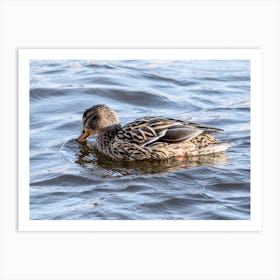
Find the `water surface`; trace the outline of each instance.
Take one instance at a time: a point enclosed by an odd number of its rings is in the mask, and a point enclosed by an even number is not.
[[[80,219],[197,219],[201,220],[216,219],[250,219],[250,62],[243,60],[207,60],[165,61],[135,60],[121,61],[33,60],[30,66],[30,219],[63,219],[67,220]],[[113,162],[97,152],[94,146],[94,137],[89,138],[86,144],[78,144],[75,140],[81,132],[83,110],[100,103],[110,106],[117,112],[123,125],[139,117],[161,115],[199,122],[224,129],[224,132],[216,135],[219,140],[233,143],[231,148],[225,153],[181,161],[167,160],[160,162]]]

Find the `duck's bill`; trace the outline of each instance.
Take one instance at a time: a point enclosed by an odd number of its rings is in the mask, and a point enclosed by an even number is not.
[[[84,142],[86,138],[90,136],[90,133],[88,131],[84,130],[77,140],[80,144],[81,143]]]

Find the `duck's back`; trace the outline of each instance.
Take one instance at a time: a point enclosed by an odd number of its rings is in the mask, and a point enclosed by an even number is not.
[[[105,143],[104,140],[99,139],[99,150],[114,159],[121,160],[136,160],[151,159],[156,160],[180,156],[195,156],[218,152],[224,150],[229,146],[216,140],[216,138],[211,134],[214,132],[220,132],[223,130],[209,127],[201,124],[186,122],[179,120],[161,117],[145,117],[137,120],[126,125],[118,130],[114,137]]]
[[[209,141],[212,142],[214,138],[210,134],[214,132],[220,132],[223,130],[219,129],[210,127],[200,124],[192,122],[186,122],[170,118],[158,117],[144,117],[146,118],[141,118],[124,126],[117,134],[116,137],[118,141],[124,141],[136,144],[142,146],[148,146],[155,142],[178,143],[184,141],[189,141],[195,138],[199,141],[199,139],[203,140],[203,144],[209,138]],[[209,137],[203,137],[204,135],[209,135]],[[201,137],[197,136],[201,135]]]

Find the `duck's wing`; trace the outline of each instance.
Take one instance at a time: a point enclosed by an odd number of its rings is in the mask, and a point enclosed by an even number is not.
[[[142,118],[135,121],[126,125],[117,133],[116,140],[134,143],[141,146],[147,146],[157,141],[162,142],[174,143],[193,139],[195,137],[204,132],[204,130],[194,126],[189,126],[184,122],[169,118],[159,117],[148,117],[146,118]]]
[[[203,133],[216,133],[223,132],[223,129],[222,129],[211,127],[208,126],[200,123],[192,122],[184,122],[184,125],[187,126],[195,128],[201,129],[205,132]]]

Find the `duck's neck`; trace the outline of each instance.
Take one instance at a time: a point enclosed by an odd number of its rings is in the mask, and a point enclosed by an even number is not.
[[[106,136],[111,138],[115,136],[120,129],[122,128],[121,124],[118,124],[114,125],[107,127],[102,131],[98,134],[101,135]]]
[[[103,149],[104,149],[104,147],[109,145],[109,143],[113,140],[115,136],[122,127],[120,124],[116,124],[118,125],[113,125],[109,127],[98,133],[98,135],[96,139],[97,146]]]

